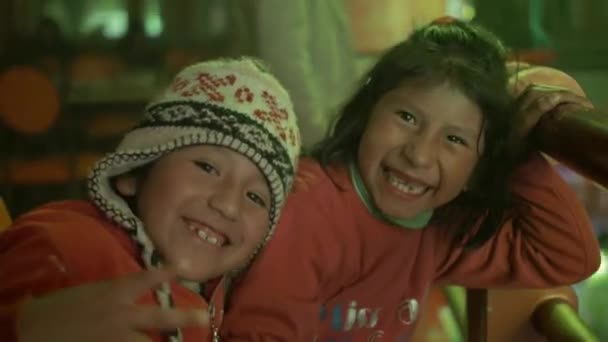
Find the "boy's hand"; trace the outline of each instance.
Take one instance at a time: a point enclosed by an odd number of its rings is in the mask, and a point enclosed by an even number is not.
[[[150,341],[143,331],[165,331],[188,326],[208,324],[208,313],[203,310],[162,309],[156,306],[135,305],[136,299],[145,292],[173,278],[173,274],[168,271],[152,270],[139,273],[107,281],[63,289],[45,296],[33,299],[24,304],[18,319],[18,334],[20,342],[57,342],[136,341]]]

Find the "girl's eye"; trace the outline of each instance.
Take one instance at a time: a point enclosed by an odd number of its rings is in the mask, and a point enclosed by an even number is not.
[[[209,163],[204,161],[195,161],[195,164],[201,169],[207,173],[215,175],[219,175],[219,170]]]
[[[416,118],[412,113],[405,111],[397,111],[396,114],[405,122],[412,124],[416,124]]]
[[[248,192],[247,195],[248,198],[257,205],[263,208],[267,208],[267,204],[266,203],[262,198],[262,197],[253,192]]]
[[[468,143],[463,139],[457,136],[453,135],[450,135],[447,137],[448,141],[449,141],[456,144],[459,144],[464,146],[468,146]]]

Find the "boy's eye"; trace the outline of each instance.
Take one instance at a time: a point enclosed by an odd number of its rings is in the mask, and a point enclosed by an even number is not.
[[[466,146],[468,146],[468,143],[463,139],[457,136],[453,135],[450,135],[447,137],[450,142]]]
[[[195,164],[201,169],[206,172],[210,174],[217,175],[219,175],[219,170],[211,164],[207,162],[203,161],[195,161]]]
[[[396,114],[404,121],[411,124],[415,124],[416,122],[416,117],[411,113],[407,111],[397,111]]]
[[[253,192],[248,192],[247,195],[248,198],[253,202],[263,208],[267,208],[267,205],[263,198],[257,194]]]

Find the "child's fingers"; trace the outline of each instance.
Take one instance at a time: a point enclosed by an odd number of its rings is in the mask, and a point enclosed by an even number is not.
[[[140,272],[117,279],[111,282],[111,290],[112,294],[118,297],[121,302],[130,303],[141,294],[151,289],[158,287],[164,282],[172,280],[175,276],[173,272],[164,269],[162,270],[149,270]]]
[[[566,93],[559,104],[560,105],[566,104],[570,104],[577,105],[590,110],[595,109],[595,107],[591,101],[590,99],[572,93],[568,93],[566,96]]]
[[[576,114],[581,112],[593,110],[594,107],[583,106],[577,103],[566,103],[558,105],[551,113],[551,116],[555,118],[560,118],[566,115]]]
[[[567,92],[567,89],[544,85],[530,84],[532,85],[528,85],[518,98],[519,104],[519,108],[523,110],[527,110],[540,101],[544,101],[555,95],[562,91]]]
[[[147,330],[164,331],[191,326],[206,326],[209,322],[209,315],[206,311],[202,310],[167,309],[150,306],[133,306],[126,318],[131,329],[140,329]]]
[[[565,88],[543,85],[530,85],[519,99],[519,112],[516,119],[516,125],[515,136],[520,139],[528,135],[546,113],[552,112],[557,113],[562,113],[565,111],[571,111],[575,112],[594,108],[590,100],[583,96],[578,95]]]
[[[541,85],[534,85],[527,88],[525,92],[520,99],[520,108],[524,111],[537,111],[543,114],[553,109],[559,105],[568,103],[577,104],[586,108],[593,108],[593,105],[590,100],[585,97],[580,96],[564,88]]]
[[[567,91],[561,91],[559,92],[551,93],[538,99],[535,108],[532,108],[532,110],[537,110],[539,115],[552,111],[560,106],[567,105],[575,105],[581,107],[581,109],[593,109],[593,105],[588,99]]]

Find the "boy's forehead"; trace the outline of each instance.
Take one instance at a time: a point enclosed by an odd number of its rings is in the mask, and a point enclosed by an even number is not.
[[[169,153],[176,156],[180,155],[185,158],[202,159],[209,158],[217,161],[221,161],[229,164],[235,166],[234,171],[238,172],[246,170],[252,171],[257,170],[256,175],[265,179],[265,177],[257,164],[249,157],[245,154],[226,146],[210,144],[197,144],[188,146]]]
[[[247,159],[251,163],[255,165],[247,156],[229,147],[220,145],[210,144],[194,144],[179,149],[169,153],[169,155],[179,156],[187,158],[193,158],[197,159],[206,158],[211,158],[225,160],[227,161],[241,159]]]

